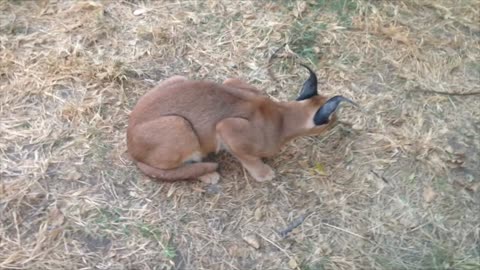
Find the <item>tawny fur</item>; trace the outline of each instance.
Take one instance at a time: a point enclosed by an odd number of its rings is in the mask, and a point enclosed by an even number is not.
[[[261,160],[276,154],[285,143],[298,136],[319,134],[330,128],[336,122],[334,114],[328,124],[316,126],[313,120],[314,114],[327,101],[326,97],[319,95],[302,101],[276,102],[270,99],[254,87],[238,79],[228,79],[221,84],[207,81],[195,81],[179,76],[174,76],[162,82],[138,101],[129,118],[127,134],[127,143],[129,153],[141,171],[151,177],[164,180],[199,179],[206,182],[218,182],[217,163],[201,161],[207,154],[225,149],[238,159],[256,181],[266,181],[274,178],[275,172]]]

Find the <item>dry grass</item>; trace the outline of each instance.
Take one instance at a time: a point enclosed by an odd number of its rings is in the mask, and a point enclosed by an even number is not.
[[[0,8],[0,269],[334,269],[480,269],[480,96],[439,95],[428,91],[465,93],[480,90],[480,4],[479,0],[326,1],[86,1],[3,1]],[[198,183],[155,183],[141,175],[125,156],[125,131],[127,116],[137,99],[158,81],[175,74],[220,81],[230,76],[240,76],[263,89],[273,98],[284,100],[294,97],[306,73],[297,66],[298,61],[309,61],[322,79],[321,91],[329,95],[342,94],[361,104],[366,114],[346,108],[340,113],[344,123],[322,137],[297,139],[269,162],[277,170],[278,178],[271,183],[262,184],[252,181],[233,158],[221,154],[223,179],[215,187]],[[290,43],[273,65],[278,82],[268,77],[267,58],[284,42]],[[275,233],[302,215],[308,215],[301,225],[284,238]],[[241,239],[250,233],[257,236],[260,246],[258,251]]]

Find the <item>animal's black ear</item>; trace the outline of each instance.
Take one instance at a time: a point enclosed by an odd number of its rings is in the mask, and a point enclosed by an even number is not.
[[[350,103],[357,107],[359,106],[354,102],[349,99],[342,96],[335,96],[331,98],[327,101],[326,103],[319,108],[314,117],[314,121],[315,125],[321,125],[326,124],[330,121],[330,116],[335,112],[338,107],[340,103],[340,102],[345,101]]]
[[[317,90],[317,77],[315,73],[307,66],[302,64],[299,64],[308,69],[308,70],[310,74],[309,77],[304,83],[299,95],[296,100],[299,101],[311,98],[312,97],[318,95]]]

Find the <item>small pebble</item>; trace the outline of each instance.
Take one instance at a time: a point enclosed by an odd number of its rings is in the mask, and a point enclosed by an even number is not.
[[[295,269],[298,268],[298,264],[296,260],[293,258],[291,258],[288,263],[288,265],[291,269]]]
[[[206,187],[206,193],[209,194],[218,194],[221,190],[220,191],[220,186],[217,184],[211,184]]]
[[[356,131],[360,131],[364,129],[363,125],[359,124],[361,123],[356,123],[354,124],[353,124],[351,128]]]
[[[146,13],[147,11],[146,9],[140,8],[142,9],[138,9],[133,12],[133,13],[135,16],[139,16]]]
[[[262,219],[263,215],[263,213],[261,207],[260,207],[256,209],[254,213],[254,217],[256,221],[260,221]]]

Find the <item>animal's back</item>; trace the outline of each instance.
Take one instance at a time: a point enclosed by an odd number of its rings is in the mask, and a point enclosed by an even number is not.
[[[151,121],[163,116],[180,116],[186,119],[192,126],[202,145],[210,150],[215,147],[215,127],[217,123],[223,119],[230,117],[250,118],[258,103],[256,96],[247,92],[211,82],[205,81],[187,81],[177,83],[173,85],[162,87],[157,87],[140,99],[131,114],[129,122],[129,129],[133,128],[137,125]]]

